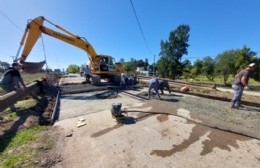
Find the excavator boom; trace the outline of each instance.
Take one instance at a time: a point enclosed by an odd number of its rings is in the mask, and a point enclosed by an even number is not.
[[[101,77],[104,76],[111,76],[115,75],[119,76],[122,73],[123,69],[122,65],[118,64],[116,64],[112,61],[114,61],[112,57],[107,55],[98,55],[92,45],[84,38],[78,36],[71,33],[65,29],[49,21],[42,16],[41,16],[29,21],[25,30],[24,34],[20,43],[20,47],[18,51],[17,56],[18,57],[21,47],[21,46],[25,45],[24,46],[21,56],[16,60],[19,60],[21,64],[28,65],[31,67],[27,66],[27,71],[30,71],[30,69],[33,69],[33,65],[25,61],[27,58],[33,47],[42,33],[72,45],[81,49],[85,51],[89,57],[91,70],[92,74],[101,75]],[[60,32],[56,31],[53,30],[43,25],[44,21],[48,22],[60,30]],[[100,63],[101,60],[106,60],[108,65],[108,67],[106,70],[102,70]],[[26,65],[25,67],[25,72],[26,70]],[[37,65],[38,69],[39,65]]]

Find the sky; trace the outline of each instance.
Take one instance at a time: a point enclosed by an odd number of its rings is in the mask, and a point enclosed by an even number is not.
[[[180,24],[185,24],[190,26],[190,32],[188,54],[183,56],[182,60],[189,59],[192,63],[197,59],[201,59],[208,55],[213,58],[227,50],[234,49],[240,49],[245,45],[260,55],[260,15],[259,11],[260,5],[260,0],[132,0],[137,17],[141,27],[139,27],[135,14],[131,5],[131,0],[21,0],[0,0],[0,61],[11,62],[17,53],[28,19],[33,19],[39,16],[43,16],[47,19],[71,32],[87,39],[92,45],[98,54],[104,54],[111,55],[117,62],[122,58],[126,61],[130,61],[131,58],[144,60],[147,58],[151,64],[159,59],[160,47],[161,40],[168,40],[170,32],[175,30]],[[47,35],[43,35],[43,44],[40,38],[25,61],[31,62],[37,62],[44,61],[46,56],[48,66],[53,69],[60,68],[66,68],[72,64],[80,65],[88,62],[88,56],[83,50]],[[44,26],[57,30],[51,25],[47,23]]]

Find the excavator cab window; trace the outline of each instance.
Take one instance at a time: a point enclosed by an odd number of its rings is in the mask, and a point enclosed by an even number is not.
[[[109,65],[109,71],[116,71],[115,63],[115,59],[111,57],[109,57],[109,62],[108,67]]]
[[[105,58],[101,58],[100,63],[100,67],[101,71],[108,71],[108,60]]]

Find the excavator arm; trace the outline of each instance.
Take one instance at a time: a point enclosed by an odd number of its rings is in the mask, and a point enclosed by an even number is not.
[[[67,43],[79,48],[83,50],[89,55],[89,59],[91,64],[91,71],[93,74],[102,75],[104,74],[109,75],[120,75],[121,71],[122,71],[122,67],[117,67],[115,66],[114,70],[109,71],[102,71],[100,68],[100,60],[104,58],[108,58],[112,59],[112,57],[105,55],[97,55],[96,51],[95,50],[92,46],[86,39],[73,34],[58,25],[55,24],[49,21],[42,16],[41,16],[29,21],[25,30],[24,34],[20,43],[20,47],[18,51],[17,56],[18,57],[21,48],[24,46],[21,56],[17,59],[21,64],[25,65],[24,68],[26,72],[26,67],[27,63],[25,61],[32,49],[35,44],[41,35],[43,33],[52,37],[60,40]],[[44,21],[48,22],[60,30],[60,32],[56,31],[53,30],[43,25]],[[30,64],[30,68],[33,69],[33,65]],[[39,67],[38,65],[35,66]]]
[[[57,25],[56,25],[49,21],[48,22],[52,24],[57,28],[66,33],[66,34],[61,33],[53,30],[47,27],[43,26],[43,24],[45,20],[47,21],[44,17],[40,16],[30,21],[27,25],[26,29],[20,44],[22,45],[25,43],[23,52],[19,60],[22,64],[24,62],[31,51],[33,47],[42,33],[43,33],[58,39],[75,46],[82,49],[87,52],[87,53],[91,58],[93,61],[97,55],[94,49],[89,42],[69,32]]]

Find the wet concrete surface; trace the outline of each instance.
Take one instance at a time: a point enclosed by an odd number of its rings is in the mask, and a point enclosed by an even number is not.
[[[166,94],[162,96],[163,101],[160,101],[153,97],[149,101],[144,94],[145,90],[121,92],[118,94],[113,91],[104,91],[61,96],[61,103],[59,121],[55,123],[55,127],[59,127],[64,137],[60,143],[61,147],[58,152],[63,156],[63,161],[54,167],[166,167],[242,167],[259,167],[260,163],[260,141],[256,139],[220,130],[205,126],[204,124],[222,124],[226,122],[237,129],[239,126],[247,128],[243,131],[254,130],[259,130],[260,112],[256,111],[232,111],[228,109],[229,104],[226,102],[222,102],[178,94]],[[112,118],[110,110],[113,103],[122,103],[122,111],[127,112],[127,122],[122,123],[118,123]],[[77,125],[78,118],[85,118],[86,126],[78,128]],[[74,132],[71,137],[65,138],[68,130]],[[251,121],[250,125],[241,120]],[[206,120],[213,117],[213,120]],[[243,119],[246,115],[248,119]]]

